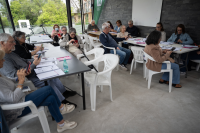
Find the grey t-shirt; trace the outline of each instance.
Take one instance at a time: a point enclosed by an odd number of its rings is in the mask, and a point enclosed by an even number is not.
[[[96,24],[93,26],[90,24],[89,23],[87,30],[88,31],[93,31],[93,29],[98,29],[99,32],[99,29],[97,25]]]

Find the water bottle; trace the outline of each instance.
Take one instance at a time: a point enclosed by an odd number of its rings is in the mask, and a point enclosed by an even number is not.
[[[69,71],[68,66],[66,59],[64,59],[63,66],[64,72],[67,73]]]

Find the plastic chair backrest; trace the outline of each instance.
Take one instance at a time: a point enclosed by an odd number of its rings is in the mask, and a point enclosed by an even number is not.
[[[134,59],[139,61],[143,61],[143,54],[144,56],[143,49],[145,49],[141,47],[131,46],[131,49],[134,55]]]
[[[146,59],[148,60],[149,59],[155,62],[156,62],[152,57],[145,52],[144,51],[143,49],[144,54]]]
[[[95,52],[94,54],[95,58],[96,58],[103,55],[104,53],[104,49],[102,48],[94,48]]]
[[[89,43],[89,38],[87,34],[83,34],[84,37],[87,44],[88,43],[89,45],[90,41]]]
[[[94,37],[89,36],[89,40],[92,46],[94,46]]]

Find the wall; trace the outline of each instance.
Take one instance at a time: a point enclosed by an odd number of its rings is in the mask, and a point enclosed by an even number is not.
[[[98,23],[98,27],[101,29],[102,29],[101,27],[102,23],[108,21],[112,21],[110,22],[114,25],[112,26],[116,26],[116,22],[119,18],[122,22],[122,24],[127,25],[128,20],[132,18],[132,0],[106,0],[106,1],[102,10],[102,12],[99,19]]]
[[[161,21],[167,34],[167,39],[172,35],[170,34],[174,33],[176,26],[181,23],[185,25],[186,29],[186,31],[192,38],[196,43],[200,44],[200,0],[163,0],[163,3],[161,15]],[[132,0],[107,0],[105,4],[98,23],[99,28],[100,28],[102,23],[106,21],[110,20],[115,27],[115,23],[117,19],[119,19],[123,21],[121,22],[127,26],[127,24],[128,20],[132,18]],[[152,27],[138,26],[139,29],[142,37],[146,37],[149,33],[155,29],[155,27]]]

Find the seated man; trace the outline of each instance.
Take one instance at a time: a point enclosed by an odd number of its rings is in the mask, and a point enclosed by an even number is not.
[[[87,31],[99,31],[99,29],[97,25],[95,24],[95,20],[93,20],[92,19],[91,24],[88,25]]]
[[[45,86],[45,85],[44,81],[40,81],[36,75],[35,71],[34,70],[36,66],[40,63],[41,58],[39,59],[38,60],[38,55],[35,56],[34,59],[24,59],[20,57],[20,56],[13,52],[11,52],[15,50],[15,46],[16,44],[14,38],[8,34],[4,33],[1,33],[0,36],[0,50],[3,50],[5,53],[4,61],[5,59],[4,66],[0,69],[0,73],[5,76],[12,79],[16,79],[17,77],[17,70],[24,68],[26,69],[28,62],[31,62],[31,72],[25,76],[27,77],[29,81],[30,79],[36,87],[40,88]],[[61,82],[58,78],[55,78],[47,81],[48,85],[52,87],[57,95],[59,99],[62,103],[67,103],[67,101],[65,100],[69,95],[65,93],[68,93],[65,88]],[[77,93],[73,94],[74,95]]]
[[[108,47],[112,47],[116,49],[116,55],[117,53],[120,57],[120,63],[119,61],[120,66],[123,70],[127,70],[126,66],[125,66],[128,62],[131,52],[131,50],[118,46],[117,42],[122,41],[127,39],[129,37],[121,38],[116,38],[114,37],[109,33],[110,29],[110,24],[106,22],[102,24],[102,28],[103,32],[101,33],[99,37],[100,41],[104,46]],[[105,49],[105,53],[115,53],[113,52],[115,51],[111,50],[104,48]]]
[[[128,21],[128,26],[126,30],[129,34],[129,35],[138,37],[139,35],[139,31],[137,27],[133,25],[133,21],[131,20]]]

